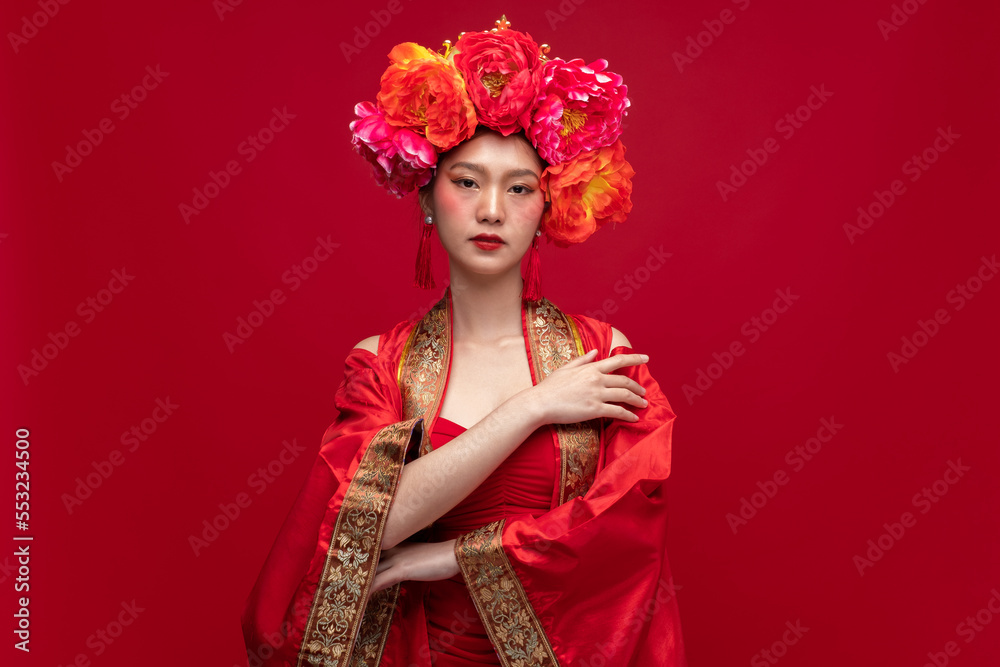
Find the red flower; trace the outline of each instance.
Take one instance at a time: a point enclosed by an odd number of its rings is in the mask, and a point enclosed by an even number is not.
[[[380,92],[377,97],[378,104],[385,112],[386,121],[392,125],[412,130],[423,135],[442,152],[473,136],[477,123],[475,111],[460,74],[450,62],[442,56],[412,42],[397,44],[389,54],[391,64],[382,76]]]
[[[455,45],[452,57],[457,68],[463,75],[469,95],[479,112],[480,122],[506,136],[523,129],[522,116],[530,111],[537,95],[541,77],[541,63],[537,44],[528,34],[505,29],[494,32],[469,32],[464,34]]]
[[[624,158],[624,146],[617,140],[613,145],[582,153],[568,162],[548,166],[542,174],[542,186],[548,194],[551,203],[543,218],[542,226],[549,239],[563,247],[586,240],[599,228],[609,222],[622,223],[633,206],[631,200],[633,168]]]
[[[387,122],[383,111],[370,102],[363,102],[356,105],[355,112],[359,118],[349,124],[353,134],[352,143],[356,151],[371,163],[376,181],[398,197],[402,196],[428,183],[432,177],[437,161],[437,152],[432,144],[422,136],[408,129],[394,127]]]
[[[608,63],[602,59],[586,65],[579,59],[568,61],[554,59],[545,63],[541,87],[530,123],[524,123],[528,128],[527,135],[542,158],[553,164],[562,163],[583,152],[610,145],[620,136],[622,120],[630,103],[627,97],[627,90],[620,75],[605,71]]]

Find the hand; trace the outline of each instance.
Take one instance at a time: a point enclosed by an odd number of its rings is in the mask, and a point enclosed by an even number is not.
[[[597,354],[596,349],[573,359],[554,371],[541,382],[526,392],[525,397],[539,413],[543,423],[574,423],[602,417],[622,419],[631,422],[639,421],[639,417],[620,403],[645,408],[648,402],[642,397],[647,391],[633,379],[613,373],[620,368],[647,363],[647,355],[633,354],[618,354],[608,358],[595,361]]]
[[[383,551],[376,570],[376,574],[368,596],[377,591],[388,588],[400,582],[409,580],[424,581],[436,581],[450,578],[459,573],[460,569],[454,551],[456,539],[446,541],[431,543],[405,541],[392,548]]]

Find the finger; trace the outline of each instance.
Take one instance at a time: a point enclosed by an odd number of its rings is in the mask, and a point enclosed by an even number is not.
[[[583,355],[575,357],[563,365],[562,367],[568,367],[581,365],[589,362],[596,358],[598,352],[596,348],[587,352]]]
[[[634,406],[638,408],[645,408],[648,404],[647,400],[626,389],[609,389],[603,397],[605,402],[612,403],[626,403]]]
[[[380,590],[384,587],[384,575],[377,574],[373,580],[370,588],[368,594],[369,599],[374,594]]]
[[[605,386],[612,388],[624,388],[640,396],[644,396],[647,390],[635,380],[626,376],[611,374],[604,375]]]
[[[635,366],[647,363],[649,359],[648,355],[640,354],[620,354],[595,362],[600,372],[608,373],[627,366]]]
[[[623,406],[613,403],[606,403],[603,408],[601,416],[611,419],[617,419],[633,423],[639,421],[640,417],[630,410]]]

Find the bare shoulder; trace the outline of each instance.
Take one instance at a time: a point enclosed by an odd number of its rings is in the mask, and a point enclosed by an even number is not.
[[[377,354],[379,340],[380,336],[376,335],[364,339],[356,344],[354,347],[366,350],[373,354]]]
[[[619,346],[623,346],[631,348],[632,346],[627,337],[620,331],[612,326],[612,333],[611,348],[612,350]]]

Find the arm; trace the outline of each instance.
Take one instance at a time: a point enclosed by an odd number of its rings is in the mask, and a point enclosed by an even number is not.
[[[639,418],[621,403],[641,408],[645,406],[644,389],[631,378],[613,373],[618,369],[643,363],[649,358],[636,354],[620,355],[596,361],[596,349],[561,366],[538,384],[511,397],[478,423],[447,444],[405,465],[403,469],[393,504],[390,509],[383,535],[382,548],[389,549],[446,513],[476,488],[536,429],[544,424],[580,422],[596,418],[610,418],[633,422]]]
[[[383,541],[383,550],[378,567],[378,572],[372,587],[372,593],[406,580],[434,581],[451,577],[460,571],[454,549],[456,539],[436,543],[410,542],[388,545]],[[476,464],[476,474],[482,474],[482,478],[474,484],[464,484],[451,495],[459,495],[467,485],[471,493],[527,436],[521,437],[511,446],[509,441],[500,443],[507,446],[496,447],[496,441],[491,442],[487,434],[468,444],[464,455]],[[624,347],[632,349],[628,339],[617,329],[612,328],[611,350]],[[421,471],[415,467],[411,467],[410,481],[416,485]],[[519,397],[513,397],[514,416],[525,415],[525,411],[517,409]],[[504,423],[503,410],[489,415],[496,418],[501,428]],[[497,424],[484,421],[486,427],[482,432],[497,431]],[[524,417],[528,434],[535,428],[528,417]],[[633,413],[623,408],[622,418],[629,419],[634,417]],[[394,507],[400,508],[399,496],[403,492],[401,484]],[[474,453],[478,444],[483,450],[479,456]],[[439,502],[449,501],[449,498],[439,498]],[[471,469],[467,467],[462,474],[468,474]],[[369,341],[362,341],[358,346],[366,345]],[[451,486],[457,481],[449,480]],[[446,450],[446,445],[437,451]],[[514,429],[507,429],[509,435]],[[421,459],[428,459],[430,453]],[[529,401],[527,409],[532,405]],[[456,453],[455,457],[463,456]]]
[[[455,440],[460,441],[457,447],[453,443],[432,452],[404,466],[394,501],[389,513],[381,546],[388,558],[380,567],[380,572],[388,567],[394,553],[393,548],[421,528],[446,513],[485,480],[499,465],[538,425],[538,417],[526,410],[519,399],[501,405],[489,415]],[[377,354],[379,336],[372,336],[359,342],[355,347]],[[392,585],[379,580],[373,590]],[[439,474],[439,470],[449,471],[446,477]],[[446,491],[436,495],[432,491]],[[425,549],[415,553],[423,554]]]

